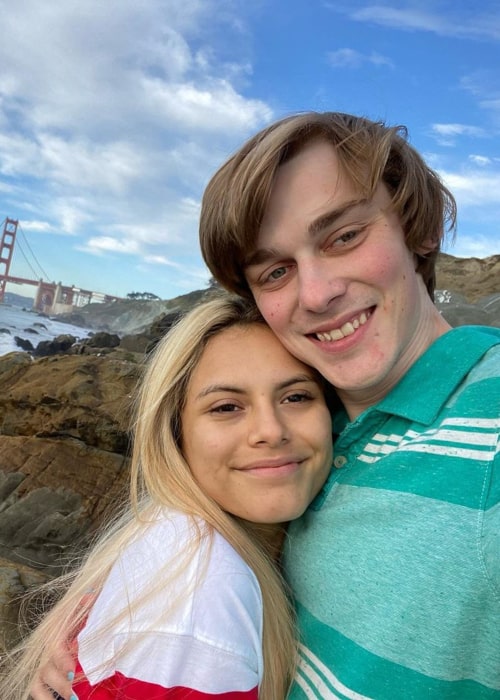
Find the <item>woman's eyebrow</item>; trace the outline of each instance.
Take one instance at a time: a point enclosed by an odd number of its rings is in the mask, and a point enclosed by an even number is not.
[[[207,386],[203,388],[195,398],[198,399],[202,398],[212,393],[223,392],[233,393],[240,394],[244,394],[245,390],[240,387],[235,386],[231,385],[219,384],[213,384]]]
[[[316,383],[315,379],[311,376],[305,374],[301,374],[287,379],[277,385],[277,389],[284,389],[295,384],[306,383],[306,382],[311,383]]]
[[[205,387],[196,395],[195,399],[198,400],[210,394],[224,392],[242,395],[248,392],[244,388],[233,385],[225,384],[213,384]],[[290,377],[275,385],[275,389],[281,390],[293,385],[296,384],[308,382],[316,383],[314,378],[306,374],[301,374],[291,377]]]

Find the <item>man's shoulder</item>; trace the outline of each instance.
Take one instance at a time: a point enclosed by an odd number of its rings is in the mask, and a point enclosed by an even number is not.
[[[472,333],[462,337],[462,343],[473,337],[480,338],[479,343],[483,348],[482,354],[477,354],[474,361],[472,363],[469,371],[458,389],[459,394],[467,393],[471,391],[477,390],[481,392],[494,392],[500,397],[500,328],[478,327],[476,328],[472,327]],[[461,344],[456,347],[460,353]],[[498,404],[495,408],[498,413]],[[492,410],[496,406],[490,406]]]
[[[463,350],[468,351],[469,344],[474,349],[478,348],[486,351],[491,348],[495,348],[500,349],[500,328],[490,326],[468,325],[454,327],[442,336],[442,340],[444,344],[451,344],[455,345],[459,343]]]

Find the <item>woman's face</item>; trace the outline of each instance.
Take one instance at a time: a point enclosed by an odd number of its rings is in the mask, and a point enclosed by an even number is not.
[[[195,478],[203,490],[230,513],[257,523],[282,523],[300,516],[317,493],[328,475],[332,458],[331,419],[320,387],[313,371],[290,355],[266,326],[257,323],[246,327],[232,327],[223,331],[209,341],[189,383],[185,407],[182,413],[182,441],[183,453]]]

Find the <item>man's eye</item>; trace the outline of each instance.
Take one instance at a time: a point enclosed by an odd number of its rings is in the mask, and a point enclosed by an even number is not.
[[[359,230],[351,230],[343,233],[331,241],[331,247],[341,247],[345,245],[355,238],[359,234]]]
[[[272,280],[276,280],[281,278],[286,272],[287,268],[283,266],[273,270],[268,276],[268,279]]]

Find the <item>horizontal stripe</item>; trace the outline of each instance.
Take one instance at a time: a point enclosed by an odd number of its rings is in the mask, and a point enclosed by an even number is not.
[[[496,429],[500,429],[500,418],[476,418],[454,417],[444,419],[442,423],[444,425],[460,425],[466,427],[474,427],[494,430]]]
[[[422,444],[414,443],[407,444],[398,450],[398,455],[407,452],[417,452],[438,455],[447,458],[456,458],[469,460],[489,462],[492,458],[491,452],[461,448],[451,444],[440,445],[427,442]],[[384,450],[379,455],[375,456],[364,454],[359,454],[358,460],[368,463],[372,463],[376,462],[384,456]]]
[[[442,445],[427,443],[420,444],[416,443],[411,443],[402,448],[403,451],[412,452],[419,452],[443,456],[449,458],[457,458],[478,461],[490,462],[493,454],[489,451],[484,451],[457,447],[450,443]]]
[[[429,460],[429,453],[415,451],[402,454],[399,451],[380,460],[373,460],[370,464],[360,459],[356,465],[333,470],[332,479],[328,485],[328,492],[335,487],[355,487],[397,492],[418,497],[433,499],[476,510],[482,510],[490,495],[488,488],[491,464],[485,461],[459,460],[450,460],[438,455]],[[326,506],[331,497],[330,492],[323,500],[319,509]],[[498,495],[491,493],[492,501],[498,500]]]
[[[484,445],[488,447],[495,446],[498,440],[498,433],[493,431],[481,432],[469,430],[465,431],[446,429],[441,429],[429,430],[423,433],[417,433],[414,431],[409,431],[396,442],[393,437],[390,443],[382,442],[372,441],[365,446],[365,451],[374,451],[381,448],[392,449],[409,444],[426,440],[440,441],[454,443],[462,443],[474,445]]]
[[[159,685],[127,677],[118,672],[94,686],[90,685],[86,678],[82,677],[81,667],[77,667],[77,680],[73,684],[73,690],[77,693],[79,700],[116,700],[116,698],[123,698],[129,700],[258,700],[258,688],[254,688],[248,691],[229,691],[221,693],[207,693],[194,688],[182,687],[163,688]]]
[[[487,685],[500,686],[499,650],[500,646],[500,602],[492,583],[495,574],[481,548],[487,541],[487,536],[481,537],[477,510],[407,494],[335,484],[327,501],[319,511],[307,513],[301,528],[292,523],[290,529],[292,551],[301,551],[301,557],[290,567],[285,559],[287,577],[294,593],[322,625],[334,628],[350,639],[399,665],[408,666],[423,674],[452,681],[471,676]],[[311,649],[318,656],[316,639]],[[320,548],[314,546],[315,537],[320,541]],[[358,692],[364,691],[359,685],[352,685]],[[498,534],[491,533],[498,543]],[[431,588],[435,595],[427,596]]]
[[[499,700],[499,691],[485,686],[469,679],[450,681],[430,677],[411,668],[391,662],[386,658],[374,654],[333,629],[327,627],[307,612],[302,606],[298,605],[298,619],[307,647],[312,641],[315,651],[314,655],[302,644],[300,648],[300,655],[307,658],[301,659],[301,666],[311,664],[315,673],[321,675],[318,668],[325,668],[347,692],[343,694],[332,685],[320,690],[315,686],[313,676],[307,676],[300,670],[287,700],[318,700],[340,698],[348,700],[348,693],[356,693],[350,688],[357,688],[358,698],[373,698],[383,700]],[[371,630],[367,629],[367,638],[371,637]]]

